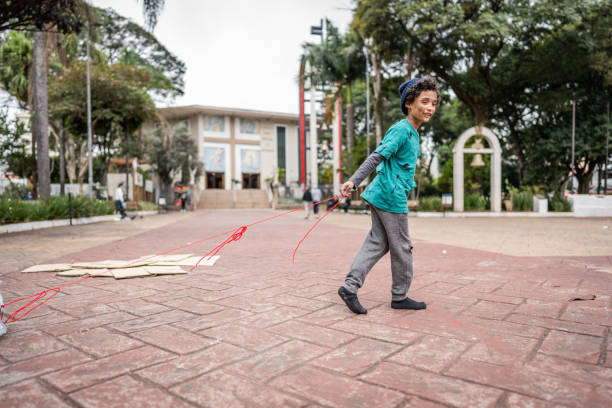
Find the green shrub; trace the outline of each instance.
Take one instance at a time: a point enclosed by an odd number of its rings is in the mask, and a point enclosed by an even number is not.
[[[464,198],[464,210],[486,210],[488,207],[488,200],[484,196],[477,194],[466,194]]]
[[[533,207],[533,194],[528,191],[516,192],[513,191],[511,195],[512,205],[513,211],[532,211]]]
[[[72,217],[77,218],[113,214],[114,210],[113,202],[93,199],[83,196],[77,196],[69,200],[68,196],[53,197],[37,200],[23,200],[7,197],[0,199],[0,224],[59,219],[65,219],[70,217],[70,207],[72,207]]]
[[[159,206],[156,204],[151,202],[143,201],[139,201],[138,204],[138,209],[142,211],[155,211],[159,210]]]
[[[442,205],[441,198],[436,196],[427,196],[429,197],[424,197],[420,198],[419,203],[419,210],[424,211],[439,211],[442,209]]]
[[[562,198],[558,192],[555,192],[552,198],[549,202],[549,210],[555,212],[571,212],[571,203],[566,199]]]

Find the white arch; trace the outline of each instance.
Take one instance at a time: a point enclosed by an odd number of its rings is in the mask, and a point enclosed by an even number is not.
[[[491,168],[491,191],[490,195],[491,203],[491,210],[495,212],[501,212],[501,149],[499,141],[495,134],[488,128],[481,126],[475,126],[462,133],[453,149],[453,194],[454,210],[460,212],[464,211],[464,153],[492,153]],[[481,136],[487,140],[491,148],[477,150],[475,149],[465,148],[465,144],[472,136]]]

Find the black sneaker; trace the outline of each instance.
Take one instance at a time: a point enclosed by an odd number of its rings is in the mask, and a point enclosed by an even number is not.
[[[418,302],[413,300],[409,298],[405,298],[404,300],[400,301],[392,301],[391,304],[391,308],[396,309],[400,309],[419,310],[426,309],[426,305],[425,302]]]
[[[341,298],[347,306],[351,311],[357,314],[367,314],[367,310],[361,305],[358,299],[356,294],[351,293],[343,287],[339,287],[338,293]]]

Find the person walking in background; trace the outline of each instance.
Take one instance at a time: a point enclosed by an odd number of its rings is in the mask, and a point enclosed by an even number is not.
[[[124,183],[120,182],[116,190],[115,191],[115,210],[116,212],[121,214],[121,219],[125,219],[127,216],[125,207],[125,200]]]
[[[313,212],[315,217],[319,219],[319,203],[317,202],[321,201],[322,195],[322,193],[318,186],[316,186],[312,188],[311,193],[311,197],[314,204],[313,205]]]
[[[410,79],[399,86],[399,93],[401,98],[400,107],[405,118],[392,125],[375,151],[361,165],[355,173],[341,188],[342,195],[346,196],[376,168],[377,175],[360,196],[370,204],[371,212],[372,226],[361,248],[355,257],[343,285],[338,289],[338,294],[351,311],[358,314],[364,314],[368,312],[359,302],[357,292],[362,286],[369,271],[386,253],[390,251],[392,280],[391,295],[391,309],[425,309],[427,304],[410,299],[406,295],[413,278],[413,246],[409,235],[407,197],[410,191],[415,187],[414,174],[420,151],[419,135],[417,130],[421,124],[428,122],[434,113],[439,101],[440,92],[438,82],[432,77]]]
[[[310,210],[310,206],[312,202],[312,199],[311,190],[310,186],[307,186],[307,187],[303,194],[302,200],[304,204],[305,212],[305,219],[309,219]]]
[[[187,195],[186,192],[183,192],[180,197],[181,205],[181,212],[185,212],[186,210],[187,199]]]

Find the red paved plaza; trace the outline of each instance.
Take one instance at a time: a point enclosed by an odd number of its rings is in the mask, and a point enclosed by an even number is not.
[[[415,278],[409,296],[428,302],[425,312],[390,309],[390,264],[387,256],[373,269],[359,295],[369,314],[357,316],[348,311],[336,293],[366,232],[323,222],[302,245],[292,265],[291,252],[312,223],[291,215],[248,228],[242,239],[223,248],[220,260],[212,267],[202,267],[187,275],[119,280],[98,277],[69,287],[25,318],[8,326],[8,334],[0,338],[0,407],[442,407],[612,407],[612,342],[610,338],[612,275],[587,268],[588,263],[612,266],[611,257],[517,257],[415,240]],[[225,211],[203,211],[147,232],[60,257],[47,256],[46,262],[94,261],[106,259],[130,259],[176,247],[276,214],[267,210]],[[74,280],[45,273],[20,274],[13,264],[0,267],[1,289],[5,302]],[[180,251],[203,255],[224,239],[218,238]],[[569,300],[595,294],[595,300]],[[21,268],[34,263],[24,255]],[[36,245],[36,231],[28,233]]]

